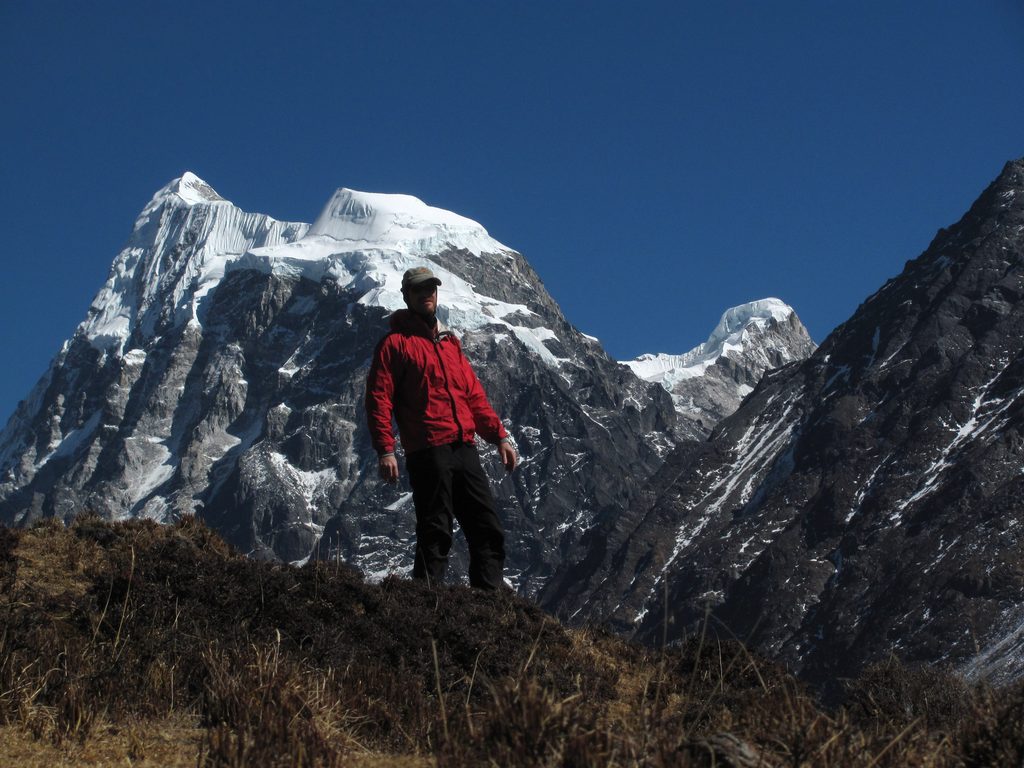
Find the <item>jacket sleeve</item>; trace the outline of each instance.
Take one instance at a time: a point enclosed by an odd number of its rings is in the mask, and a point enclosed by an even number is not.
[[[395,442],[392,426],[393,402],[395,386],[395,374],[394,370],[395,352],[393,344],[389,343],[390,335],[379,343],[375,351],[366,383],[365,405],[372,444],[379,455],[394,452]]]
[[[467,391],[467,401],[473,415],[476,431],[489,443],[496,444],[509,435],[488,400],[481,384],[475,374],[468,360],[462,352],[460,344],[460,354]]]

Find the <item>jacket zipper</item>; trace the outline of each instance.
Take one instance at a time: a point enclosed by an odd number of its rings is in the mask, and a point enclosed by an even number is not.
[[[439,345],[443,339],[434,337],[432,341],[436,352],[441,370],[444,378],[446,391],[448,395],[452,411],[453,420],[458,428],[459,443],[464,442],[464,434],[462,426],[458,418],[455,399],[451,389],[448,373],[442,357]]]

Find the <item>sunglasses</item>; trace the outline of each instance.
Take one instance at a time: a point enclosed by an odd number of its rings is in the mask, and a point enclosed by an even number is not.
[[[436,284],[429,282],[408,286],[407,290],[412,293],[421,294],[432,294],[436,289]]]

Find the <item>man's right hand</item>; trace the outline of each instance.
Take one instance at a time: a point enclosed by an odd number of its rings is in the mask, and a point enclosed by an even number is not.
[[[379,458],[379,471],[381,479],[389,483],[394,483],[398,481],[399,472],[397,460],[394,454],[387,454]]]

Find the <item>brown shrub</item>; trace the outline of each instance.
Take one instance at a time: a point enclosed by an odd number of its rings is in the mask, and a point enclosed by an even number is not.
[[[978,697],[974,711],[959,734],[957,751],[966,768],[979,768],[983,766],[1024,766],[1024,683],[1019,683],[1005,691],[986,691]]]
[[[920,721],[929,729],[949,732],[958,728],[964,718],[971,712],[973,692],[964,680],[950,670],[924,665],[906,665],[892,655],[887,660],[867,666],[856,679],[847,683],[845,705],[852,718],[864,722],[889,722],[901,728],[914,721]]]

